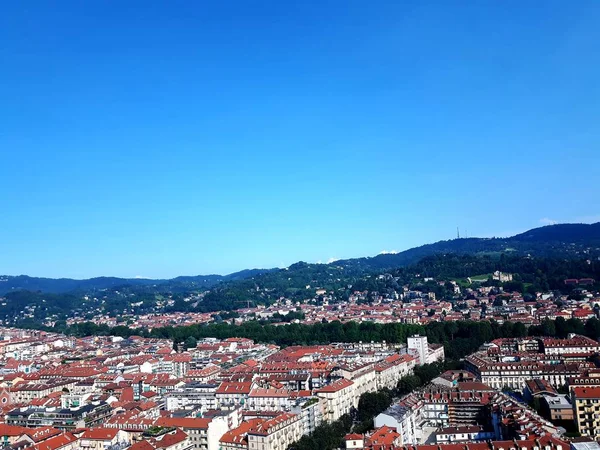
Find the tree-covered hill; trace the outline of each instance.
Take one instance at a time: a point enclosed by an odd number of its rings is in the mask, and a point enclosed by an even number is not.
[[[319,283],[335,286],[341,270],[346,278],[411,265],[430,255],[451,253],[460,254],[493,254],[508,253],[518,255],[528,255],[540,257],[576,259],[586,258],[597,259],[600,255],[600,222],[595,224],[560,224],[536,228],[515,236],[506,238],[467,238],[442,241],[413,248],[394,254],[382,254],[375,256],[340,260],[317,269],[311,264],[310,272],[316,271],[331,274],[331,279],[319,277]],[[40,291],[49,293],[90,292],[108,289],[115,289],[125,286],[130,288],[139,287],[141,291],[170,292],[182,292],[208,289],[221,283],[247,280],[259,277],[264,274],[286,270],[289,277],[299,283],[293,283],[295,288],[300,288],[302,283],[311,284],[315,277],[307,274],[305,263],[297,263],[286,269],[257,269],[245,270],[227,275],[212,275],[182,276],[168,280],[162,279],[152,279],[105,277],[77,280],[64,278],[58,279],[31,277],[25,275],[11,276],[0,275],[0,295],[16,290]]]
[[[600,256],[600,222],[595,224],[565,224],[551,225],[533,229],[521,234],[506,238],[465,238],[442,241],[413,248],[394,254],[382,254],[368,258],[360,258],[337,261],[335,265],[351,266],[365,270],[377,270],[394,268],[413,264],[425,257],[436,254],[454,253],[459,254],[491,254],[510,253],[518,255],[528,255],[540,257],[561,258],[577,258],[588,257],[596,259]]]
[[[239,280],[267,272],[271,269],[247,269],[227,275],[214,275],[182,276],[170,279],[123,278],[113,277],[99,277],[81,280],[65,278],[54,279],[50,278],[32,277],[26,275],[12,276],[0,275],[0,295],[17,290],[40,291],[46,293],[69,293],[80,292],[87,293],[109,289],[130,288],[139,287],[141,291],[182,292],[207,289],[221,282],[233,280]]]
[[[104,277],[87,280],[51,279],[27,277],[0,277],[0,294],[6,297],[0,305],[0,318],[10,319],[22,313],[36,318],[77,313],[83,316],[99,313],[116,315],[166,311],[193,311],[208,312],[238,309],[248,305],[269,305],[282,298],[294,301],[303,301],[324,296],[333,301],[346,300],[353,291],[365,291],[387,295],[399,290],[404,286],[435,292],[438,298],[445,298],[451,288],[437,281],[450,281],[491,273],[497,270],[515,274],[515,280],[505,288],[525,292],[536,292],[564,288],[564,278],[593,278],[600,281],[600,224],[588,225],[568,224],[543,227],[509,238],[489,239],[472,238],[444,241],[415,248],[400,253],[337,261],[330,264],[296,263],[285,269],[247,270],[224,276],[217,275],[182,277],[166,280],[125,279]],[[423,278],[436,278],[436,282],[424,282]]]

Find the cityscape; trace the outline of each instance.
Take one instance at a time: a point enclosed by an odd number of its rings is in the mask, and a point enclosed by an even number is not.
[[[600,392],[600,294],[594,277],[564,278],[560,289],[531,293],[514,283],[528,274],[497,271],[456,281],[428,276],[417,284],[399,285],[400,278],[387,273],[375,276],[376,281],[397,284],[391,291],[352,291],[345,301],[328,289],[315,288],[314,297],[299,301],[281,298],[271,304],[253,305],[251,301],[237,310],[212,312],[158,311],[135,316],[124,301],[122,316],[102,312],[66,315],[64,332],[54,316],[41,320],[36,327],[4,325],[0,332],[0,400],[4,446],[13,449],[141,449],[276,450],[317,448],[430,450],[589,449],[599,436]],[[310,343],[310,335],[320,328],[320,343]],[[202,302],[203,294],[186,294],[188,300]],[[34,307],[20,311],[32,323]],[[443,287],[442,298],[437,298],[432,285]],[[264,332],[254,340],[247,336],[258,328]],[[166,297],[159,309],[174,302]],[[216,330],[236,335],[222,338]],[[172,331],[172,337],[159,337],[166,330]]]
[[[16,1],[0,3],[0,450],[600,450],[600,199],[596,176],[600,170],[600,0],[406,1],[382,0],[257,1],[123,0],[116,1]]]

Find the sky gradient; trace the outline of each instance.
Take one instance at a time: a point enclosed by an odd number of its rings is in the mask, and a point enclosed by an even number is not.
[[[0,220],[0,274],[82,278],[101,275],[158,277],[231,272],[245,268],[285,266],[299,260],[312,262],[376,254],[455,237],[457,225],[471,236],[509,235],[552,222],[592,222],[600,220],[598,173],[600,166],[600,1],[379,2],[318,0],[313,2],[249,1],[211,2],[6,2],[0,12],[0,184],[3,211]]]

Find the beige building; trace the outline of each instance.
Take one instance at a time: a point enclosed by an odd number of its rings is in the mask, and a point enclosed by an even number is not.
[[[375,365],[376,381],[376,390],[380,390],[384,388],[393,389],[401,378],[412,373],[416,362],[415,358],[407,354],[401,355],[397,353],[386,358]]]
[[[185,417],[181,418],[169,417],[163,417],[156,420],[156,425],[163,427],[174,427],[182,430],[188,435],[188,439],[196,450],[219,450],[219,440],[228,430],[227,418],[223,417],[216,417],[212,419],[204,418],[195,418]]]
[[[11,403],[22,403],[29,404],[32,400],[46,397],[55,392],[59,392],[65,389],[69,390],[73,388],[75,384],[78,380],[67,381],[63,380],[41,380],[36,382],[21,383],[15,386],[13,386],[10,390]]]
[[[600,438],[600,386],[594,386],[592,387],[574,387],[572,390],[572,396],[573,410],[579,431],[582,436],[588,436],[596,439]]]
[[[89,428],[80,436],[79,447],[84,450],[107,450],[114,446],[123,446],[131,443],[129,435],[126,431],[112,428]]]
[[[351,409],[358,401],[358,397],[355,392],[355,385],[353,381],[344,378],[336,381],[316,391],[317,396],[323,399],[325,404],[324,413],[324,419],[329,422],[337,420],[343,415],[349,413]]]
[[[293,443],[300,439],[303,434],[303,429],[302,422],[299,416],[291,413],[282,413],[274,418],[261,423],[249,430],[247,437],[249,450],[285,450]]]

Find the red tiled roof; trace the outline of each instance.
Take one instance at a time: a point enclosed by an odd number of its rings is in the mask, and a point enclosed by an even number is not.
[[[16,437],[31,431],[31,429],[23,427],[4,424],[0,424],[0,436],[12,436]]]
[[[572,388],[575,399],[600,399],[600,386],[577,386]]]
[[[348,380],[343,378],[338,380],[337,380],[332,383],[331,384],[317,390],[318,393],[328,393],[337,392],[354,384],[351,380]]]
[[[78,440],[72,433],[65,433],[46,440],[30,448],[33,450],[57,450],[70,444]]]
[[[271,429],[284,422],[295,419],[299,420],[299,416],[295,414],[289,413],[282,413],[271,419],[265,421],[250,429],[248,434],[267,436],[271,431]]]
[[[207,429],[211,421],[210,419],[202,418],[187,418],[163,417],[156,420],[156,425],[163,427],[175,427],[185,429]]]
[[[119,430],[112,428],[90,428],[83,433],[81,437],[82,439],[97,440],[110,440],[114,439],[117,434]]]
[[[252,382],[224,382],[217,388],[216,393],[219,394],[249,394],[251,390]]]
[[[238,427],[232,430],[225,433],[218,442],[224,443],[235,444],[243,444],[246,439],[247,434],[250,429],[257,427],[261,423],[265,420],[260,418],[256,418],[246,421],[242,422]]]

